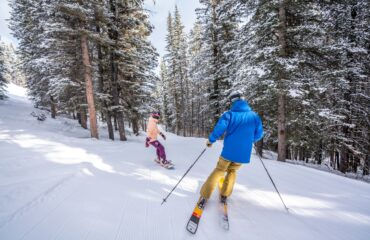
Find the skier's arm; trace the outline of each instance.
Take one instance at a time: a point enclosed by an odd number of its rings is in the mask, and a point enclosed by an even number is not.
[[[208,139],[210,143],[214,143],[217,139],[221,137],[226,130],[228,126],[230,119],[230,114],[229,112],[225,112],[218,121],[212,133],[210,134],[209,139]]]
[[[157,124],[157,131],[160,136],[161,134],[161,137],[165,140],[166,140],[166,136],[164,135],[163,130],[164,129],[160,128],[162,127]]]
[[[255,123],[256,121],[256,126],[254,134],[254,142],[256,142],[260,140],[263,136],[264,132],[263,131],[263,127],[262,122],[259,116],[256,113]]]

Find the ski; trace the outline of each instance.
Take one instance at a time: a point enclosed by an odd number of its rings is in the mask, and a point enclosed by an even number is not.
[[[224,182],[224,178],[221,178],[218,184],[219,192],[220,193],[219,195],[220,199],[219,200],[220,218],[220,224],[223,229],[228,230],[229,230],[229,222],[227,204],[226,197],[222,197],[221,192],[222,187]]]
[[[190,233],[195,234],[198,228],[201,216],[202,216],[203,211],[206,204],[206,199],[205,199],[201,197],[198,201],[188,222],[186,228]]]

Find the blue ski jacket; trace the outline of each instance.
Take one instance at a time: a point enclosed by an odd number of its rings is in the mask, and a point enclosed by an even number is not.
[[[245,100],[237,100],[232,106],[230,111],[225,112],[218,121],[213,131],[209,136],[209,140],[212,144],[225,133],[224,144],[221,156],[226,160],[239,163],[249,163],[253,144],[262,138],[263,134],[263,128],[261,120],[257,113],[253,112],[248,104]]]

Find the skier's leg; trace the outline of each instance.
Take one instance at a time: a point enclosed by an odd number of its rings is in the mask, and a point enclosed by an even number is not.
[[[159,148],[160,143],[156,140],[157,141],[150,142],[150,144],[156,148],[156,152],[158,160],[161,161],[161,156]]]
[[[158,141],[157,153],[162,161],[162,162],[166,162],[166,156],[164,147],[158,140],[157,143]]]
[[[241,165],[240,163],[236,163],[232,162],[228,167],[226,176],[221,190],[221,195],[227,197],[229,197],[231,194],[233,190],[234,185],[236,180],[236,175],[237,177],[236,171],[240,169]]]
[[[228,168],[231,163],[231,162],[225,160],[221,157],[220,157],[216,167],[210,175],[206,181],[203,185],[200,191],[201,196],[206,199],[209,199],[216,185],[221,177],[224,176],[224,175]]]

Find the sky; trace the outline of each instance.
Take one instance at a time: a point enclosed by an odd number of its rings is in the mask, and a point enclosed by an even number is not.
[[[7,19],[11,18],[10,17],[10,8],[8,4],[8,0],[0,0],[0,34],[1,40],[8,43],[12,43],[13,45],[17,45],[18,42],[17,41],[11,34],[11,32],[9,28],[8,27],[8,23]]]
[[[182,21],[185,27],[186,32],[188,33],[192,27],[196,19],[195,9],[200,6],[199,0],[145,0],[145,8],[150,11],[150,22],[154,25],[154,29],[152,34],[150,38],[153,44],[156,48],[160,55],[163,56],[165,52],[165,47],[166,43],[165,40],[167,32],[167,28],[166,23],[169,12],[173,13],[176,5],[177,5],[179,10],[182,17]],[[2,41],[16,45],[17,45],[17,40],[13,37],[12,37],[10,29],[8,27],[8,21],[6,20],[10,18],[10,8],[8,4],[8,0],[0,0],[0,34]]]
[[[155,0],[155,5],[152,0],[145,0],[145,5],[146,9],[150,10],[150,21],[155,27],[152,34],[150,38],[153,44],[156,48],[160,55],[163,56],[165,52],[165,47],[166,43],[165,40],[167,32],[167,19],[169,12],[173,13],[176,5],[177,5],[181,15],[182,19],[181,19],[185,27],[186,32],[188,33],[192,27],[196,19],[195,9],[201,6],[198,0]]]

